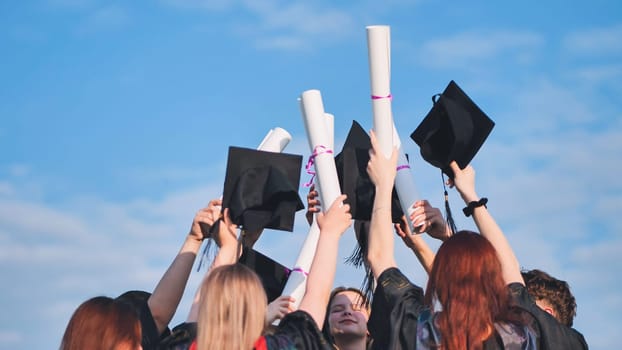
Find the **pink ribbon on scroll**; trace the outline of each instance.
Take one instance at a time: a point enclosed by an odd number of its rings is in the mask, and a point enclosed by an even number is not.
[[[319,146],[316,146],[305,167],[307,174],[312,175],[311,179],[306,183],[303,185],[306,187],[310,187],[313,183],[316,173],[312,168],[314,164],[314,159],[319,155],[325,153],[331,154],[334,152],[333,151],[322,145],[317,145]]]
[[[303,269],[299,267],[297,267],[291,270],[287,269],[287,273],[288,275],[293,272],[299,272],[303,274],[304,276],[308,276],[308,272],[307,272]]]
[[[386,98],[390,100],[392,100],[392,94],[390,94],[386,96],[381,96],[371,95],[371,99],[374,100],[382,99]]]

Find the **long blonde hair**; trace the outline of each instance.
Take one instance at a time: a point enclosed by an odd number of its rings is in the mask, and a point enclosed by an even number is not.
[[[217,267],[210,271],[201,288],[201,296],[198,320],[198,329],[197,340],[198,350],[251,350],[255,342],[260,336],[264,327],[267,304],[267,298],[258,276],[250,269],[240,264],[235,264]]]

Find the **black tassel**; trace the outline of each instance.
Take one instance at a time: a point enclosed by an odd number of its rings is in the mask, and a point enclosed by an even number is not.
[[[375,282],[373,274],[369,265],[365,263],[365,275],[364,279],[360,288],[361,292],[364,297],[364,305],[367,309],[371,305],[374,289],[374,282]]]
[[[349,256],[345,259],[345,263],[354,266],[358,268],[361,267],[364,261],[362,249],[358,244],[353,250],[350,256]]]
[[[441,171],[441,175],[443,186],[444,191],[445,211],[445,215],[447,224],[449,227],[453,236],[457,231],[457,229],[455,224],[450,207],[448,197],[448,193],[445,184],[444,176],[442,170]]]
[[[197,272],[199,272],[203,264],[204,259],[209,262],[208,266],[211,266],[219,249],[219,248],[216,244],[215,252],[212,248],[213,245],[214,247],[214,239],[210,238],[205,239],[205,241],[207,241],[201,254],[201,257],[197,268]]]
[[[354,247],[353,251],[350,256],[345,259],[346,263],[359,268],[365,264],[366,260],[368,240],[369,221],[359,220],[355,220],[354,225],[354,229],[356,236],[358,244]]]
[[[367,263],[366,258],[368,247],[369,221],[361,220],[355,220],[354,224],[354,228],[358,244],[354,248],[352,253],[345,261],[346,263],[354,266],[358,268],[364,267],[365,275],[360,288],[361,293],[364,297],[364,301],[365,307],[369,307],[371,304],[371,300],[374,290],[374,277],[370,267]]]

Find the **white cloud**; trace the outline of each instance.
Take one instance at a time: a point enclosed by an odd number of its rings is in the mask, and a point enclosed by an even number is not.
[[[17,177],[21,177],[29,174],[31,169],[28,165],[24,164],[13,164],[8,166],[8,171],[11,176]]]
[[[73,239],[79,240],[83,238],[83,233],[87,231],[87,225],[74,217],[56,209],[50,208],[34,203],[17,200],[0,200],[0,221],[2,229],[19,234],[22,239],[29,238],[43,239],[50,238]]]
[[[116,5],[111,5],[109,6],[103,7],[96,9],[91,12],[82,20],[77,29],[79,34],[87,34],[101,32],[115,31],[123,28],[130,23],[130,16],[126,8]]]
[[[18,325],[18,329],[31,329],[33,334],[47,334],[44,339],[58,339],[71,313],[83,300],[96,295],[106,295],[113,296],[130,289],[152,290],[174,257],[188,232],[194,213],[200,207],[195,203],[203,200],[197,196],[209,194],[210,190],[197,188],[195,193],[191,188],[186,192],[164,195],[162,199],[153,201],[140,199],[127,203],[115,203],[92,198],[66,198],[63,203],[50,204],[37,200],[3,198],[0,203],[0,258],[3,268],[0,274],[1,280],[13,282],[4,284],[0,296],[5,302],[7,313],[21,315],[11,320],[11,325]],[[6,331],[0,335],[0,344],[21,343],[24,339],[16,337],[16,333]],[[188,293],[192,294],[198,283],[193,276],[194,283]],[[0,329],[8,329],[9,325],[1,321]],[[16,192],[20,193],[18,184],[10,184],[17,187]]]
[[[238,2],[235,0],[159,0],[163,3],[170,6],[177,7],[183,9],[199,9],[215,11],[220,11],[228,9],[235,5]]]
[[[0,181],[0,197],[7,196],[14,194],[14,190],[12,185],[8,182],[4,181]]]
[[[622,54],[622,24],[617,24],[609,27],[596,28],[579,31],[567,35],[563,40],[563,46],[565,50],[571,53],[580,55],[589,56],[617,55]]]
[[[241,1],[237,2],[224,0],[220,1],[180,0],[163,0],[165,4],[181,8],[194,9],[201,9],[211,12],[224,13],[230,11],[239,11],[245,15],[237,17],[229,22],[229,28],[233,33],[251,39],[257,48],[264,49],[273,49],[293,51],[308,50],[314,47],[334,44],[352,34],[355,22],[351,14],[347,11],[322,5],[316,2],[264,0]]]
[[[82,9],[90,7],[94,5],[98,0],[47,0],[48,4],[54,7],[69,9]]]
[[[492,61],[502,55],[513,55],[516,62],[521,63],[530,62],[538,49],[542,46],[543,40],[539,35],[529,32],[522,32],[500,31],[488,33],[474,31],[461,33],[452,36],[432,38],[419,49],[419,60],[426,66],[437,68],[469,68],[473,65]]]
[[[575,70],[572,74],[577,80],[583,83],[588,83],[592,85],[596,84],[605,83],[611,81],[619,82],[622,75],[622,65],[618,64],[606,64],[602,65],[595,65],[582,68]]]
[[[0,329],[0,347],[5,348],[9,348],[13,347],[21,342],[25,338],[21,332],[14,330]]]

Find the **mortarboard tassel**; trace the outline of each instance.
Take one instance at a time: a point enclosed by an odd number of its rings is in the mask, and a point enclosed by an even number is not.
[[[350,256],[346,258],[345,262],[358,268],[363,267],[365,271],[365,276],[361,284],[360,290],[365,300],[365,307],[369,306],[374,290],[374,278],[371,269],[366,260],[368,240],[369,221],[355,220],[354,224],[354,228],[357,238],[358,243]]]
[[[365,267],[366,273],[360,289],[364,297],[364,303],[365,307],[369,307],[373,296],[374,288],[374,284],[375,280],[371,269],[368,264],[365,263]]]
[[[346,263],[359,268],[365,264],[365,258],[367,254],[367,247],[368,235],[366,222],[361,220],[355,220],[354,224],[354,228],[357,238],[357,243],[350,256],[345,259]]]
[[[219,249],[217,244],[214,252],[212,248],[214,244],[214,234],[219,231],[220,220],[217,220],[211,227],[205,224],[200,223],[201,231],[202,231],[207,242],[201,254],[201,258],[197,267],[197,272],[199,272],[203,264],[204,259],[210,263],[207,265],[211,266]]]
[[[210,262],[208,265],[211,265],[214,259],[219,248],[217,246],[214,252],[212,248],[214,241],[211,237],[206,239],[207,242],[201,254],[201,257],[197,268],[197,272],[199,272],[203,264],[204,259]]]
[[[450,228],[452,233],[452,235],[456,233],[457,229],[452,215],[449,203],[448,197],[448,193],[445,185],[444,176],[442,170],[441,171],[441,175],[443,186],[444,191],[445,211],[446,220],[447,224]]]

